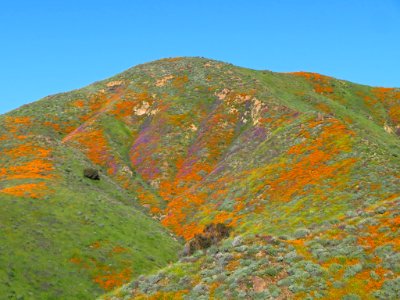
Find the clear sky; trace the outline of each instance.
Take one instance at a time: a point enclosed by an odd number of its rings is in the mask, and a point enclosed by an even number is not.
[[[277,71],[312,71],[359,83],[381,86],[400,87],[400,0],[204,0],[13,0],[0,2],[0,114],[50,94],[71,90],[111,76],[132,66],[165,57],[186,56],[201,56],[224,61],[250,68]]]

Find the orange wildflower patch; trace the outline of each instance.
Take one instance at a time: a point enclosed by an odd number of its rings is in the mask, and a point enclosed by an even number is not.
[[[150,107],[154,104],[154,100],[152,96],[146,92],[138,93],[128,90],[123,93],[123,99],[116,98],[116,102],[114,106],[110,108],[110,113],[120,119],[123,119],[129,116],[138,115],[137,112],[138,108],[145,102],[149,105],[147,106]],[[119,97],[117,95],[113,97]],[[144,117],[147,114],[143,114]]]
[[[393,218],[384,217],[380,219],[381,223],[377,225],[372,225],[368,226],[366,234],[358,237],[358,241],[360,245],[364,246],[368,252],[373,252],[376,248],[384,245],[389,244],[393,245],[396,251],[400,251],[400,241],[393,238],[379,231],[380,228],[385,227],[389,228],[392,232],[396,232],[398,230],[400,222],[400,216],[397,216]]]
[[[101,247],[101,243],[98,241],[97,241],[93,243],[88,247],[95,249],[99,249]]]
[[[400,104],[396,105],[395,105],[391,107],[390,106],[388,113],[390,118],[394,124],[400,124]]]
[[[160,208],[156,207],[151,207],[150,212],[153,214],[160,214],[162,211]]]
[[[117,103],[114,108],[111,112],[114,115],[120,117],[125,117],[129,116],[133,114],[133,108],[137,105],[137,101],[135,100],[124,100]]]
[[[6,158],[17,161],[19,159],[25,160],[25,162],[7,167],[0,168],[0,181],[27,179],[51,179],[55,177],[53,171],[55,170],[53,165],[49,158],[51,153],[49,149],[44,148],[32,142],[18,145],[12,148],[6,148],[3,152]],[[48,191],[46,183],[42,182],[31,182],[33,183],[16,184],[13,186],[2,189],[0,192],[11,195],[21,197],[42,198]]]
[[[337,178],[341,175],[347,175],[351,166],[356,162],[356,158],[343,159],[332,164],[328,164],[335,156],[341,153],[351,151],[351,137],[353,133],[337,120],[331,118],[329,126],[325,126],[323,130],[317,138],[316,137],[310,145],[307,140],[289,149],[288,154],[294,154],[301,157],[298,161],[276,166],[276,168],[281,170],[276,178],[267,184],[271,185],[267,193],[274,199],[281,201],[290,201],[293,195],[305,193],[302,188],[307,185],[317,187],[321,184],[323,180],[330,178]],[[314,126],[313,122],[310,126]]]
[[[102,288],[107,291],[120,286],[126,283],[131,279],[132,273],[131,267],[126,267],[130,262],[126,258],[125,254],[130,251],[129,249],[112,245],[107,239],[102,241],[96,241],[90,245],[85,250],[90,250],[92,255],[81,257],[77,255],[72,256],[69,260],[69,262],[75,265],[82,270],[84,270],[93,280],[96,283]],[[102,253],[103,256],[105,251],[106,251],[108,259],[106,263],[96,258],[97,254]]]
[[[166,211],[166,217],[162,220],[162,224],[170,228],[178,235],[183,236],[187,240],[193,238],[195,234],[202,232],[204,226],[200,224],[193,222],[188,223],[187,216],[192,214],[194,212],[204,203],[206,194],[197,194],[191,193],[186,195],[181,196],[168,203],[168,207]]]
[[[115,175],[118,170],[118,163],[117,159],[113,156],[111,151],[106,137],[103,131],[99,129],[94,129],[90,130],[82,129],[81,132],[76,132],[73,136],[76,142],[83,146],[83,151],[92,162],[99,165],[107,167],[107,173],[110,175]]]
[[[32,124],[31,118],[29,117],[15,117],[11,118],[13,117],[8,117],[7,119],[6,117],[6,121],[8,119],[12,122],[15,124],[22,125],[23,125],[27,126]],[[12,119],[10,120],[9,118],[10,118]]]
[[[131,278],[132,273],[131,269],[127,268],[119,272],[114,273],[110,272],[109,274],[99,275],[94,278],[94,282],[101,286],[104,290],[108,291],[120,286],[128,282]]]
[[[306,78],[309,81],[313,84],[314,89],[316,93],[321,94],[332,94],[334,91],[333,87],[330,84],[330,82],[331,78],[317,73],[301,72],[294,72],[296,73],[292,73],[292,74]]]
[[[39,182],[41,183],[34,183],[22,184],[0,190],[0,193],[8,194],[14,196],[23,197],[27,197],[37,199],[42,197],[46,195],[47,193],[47,187],[45,183],[43,182]]]
[[[47,121],[43,123],[44,126],[53,128],[53,129],[57,131],[61,131],[61,126],[59,124]]]
[[[394,89],[392,88],[377,87],[372,89],[372,92],[377,99],[378,97],[378,100],[383,101],[388,97],[390,93],[394,91]]]
[[[72,103],[72,106],[79,108],[82,108],[84,105],[84,101],[80,99],[77,100]]]
[[[127,249],[123,247],[119,246],[114,247],[112,250],[111,249],[112,253],[116,254],[114,253],[122,253],[127,252]]]
[[[396,125],[400,124],[400,91],[392,88],[386,88],[378,87],[371,90],[373,96],[366,96],[364,97],[366,105],[370,106],[372,113],[377,113],[373,110],[376,104],[382,104],[385,108],[389,117],[390,121]]]
[[[102,131],[94,129],[94,130],[82,132],[82,133],[76,136],[76,140],[82,145],[84,146],[84,150],[90,160],[99,165],[103,165],[105,161],[107,153],[107,142]]]
[[[35,179],[39,178],[42,179],[48,179],[53,178],[53,174],[49,173],[55,170],[53,166],[50,162],[40,159],[36,159],[23,164],[16,166],[12,166],[7,169],[1,169],[0,174],[3,174],[7,177],[3,178],[0,177],[0,180],[21,179],[30,179],[28,178]]]
[[[109,103],[109,99],[108,99],[106,94],[102,93],[98,93],[98,94],[93,95],[90,99],[88,104],[91,112],[96,112],[99,110],[104,106]]]
[[[28,156],[34,156],[37,158],[44,158],[48,157],[51,151],[51,150],[41,147],[33,143],[27,143],[23,144],[20,144],[10,149],[5,149],[3,153],[13,159],[15,159]]]
[[[371,278],[371,269],[363,270],[358,273],[353,277],[342,281],[345,285],[337,289],[333,286],[332,282],[328,282],[328,289],[323,299],[340,299],[346,295],[357,291],[362,299],[372,299],[371,294],[373,292],[380,289],[386,279],[384,276],[388,271],[380,267],[372,270],[379,276],[379,279]],[[335,279],[339,279],[342,277],[344,268],[336,273]]]
[[[15,117],[7,116],[5,119],[5,126],[8,132],[15,135],[22,129],[25,129],[32,124],[32,120],[31,118],[26,116],[22,117]]]

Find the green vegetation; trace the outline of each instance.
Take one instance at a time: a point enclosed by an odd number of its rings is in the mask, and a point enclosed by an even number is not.
[[[400,264],[399,250],[400,116],[400,90],[364,86],[312,73],[278,73],[250,70],[203,58],[171,58],[137,66],[111,78],[72,92],[50,96],[0,117],[0,298],[11,299],[90,299],[105,294],[102,298],[123,299],[247,299],[287,298],[310,299],[396,299]],[[231,228],[230,237],[202,251],[177,259],[184,243],[203,231],[209,223],[223,223]],[[100,171],[100,181],[83,178],[84,168],[94,168]]]

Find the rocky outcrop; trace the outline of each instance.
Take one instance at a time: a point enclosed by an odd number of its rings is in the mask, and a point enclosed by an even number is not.
[[[187,256],[192,254],[198,250],[206,249],[215,244],[216,244],[223,239],[229,236],[230,231],[229,227],[222,223],[213,224],[213,223],[206,226],[201,234],[196,234],[193,239],[192,239],[186,243],[183,252],[183,256]]]
[[[86,168],[83,173],[84,177],[94,180],[100,180],[100,176],[98,170],[91,168]]]

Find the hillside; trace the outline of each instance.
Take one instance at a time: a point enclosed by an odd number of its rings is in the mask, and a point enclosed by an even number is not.
[[[400,293],[399,216],[400,184],[400,90],[365,86],[313,73],[277,73],[251,70],[203,58],[172,58],[139,65],[111,78],[71,92],[50,96],[0,116],[0,292],[7,299],[92,299],[105,293],[109,299],[224,299],[314,299],[395,299]],[[185,243],[213,223],[223,223],[231,228],[230,236],[216,245],[187,257],[177,258]],[[83,170],[88,167],[100,169],[100,181],[83,178]]]

